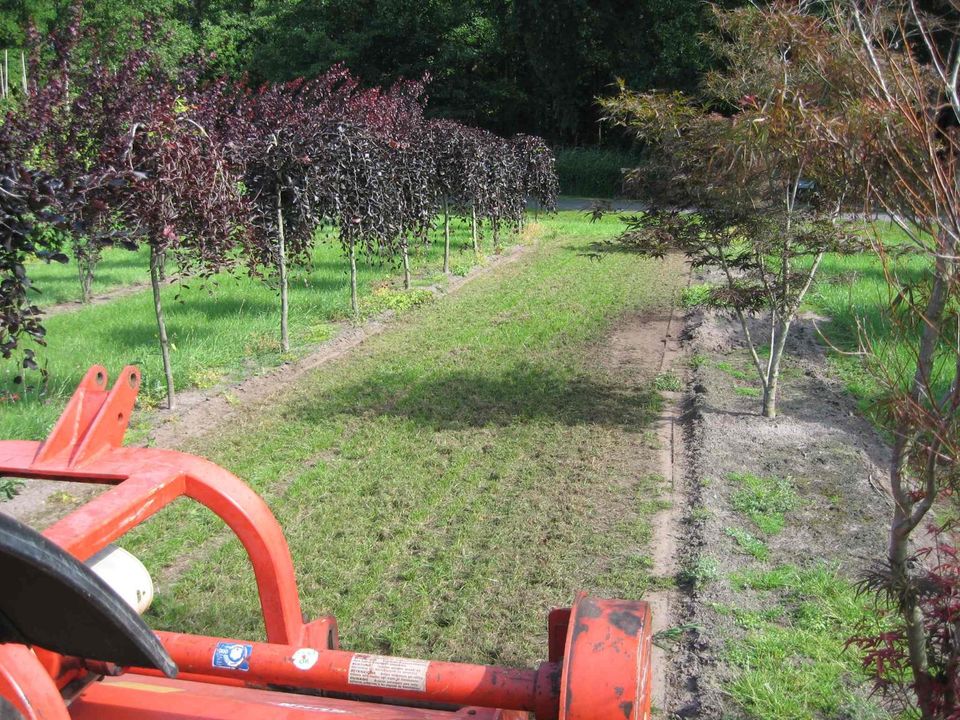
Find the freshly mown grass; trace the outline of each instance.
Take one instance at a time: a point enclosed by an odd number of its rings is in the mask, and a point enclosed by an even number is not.
[[[862,689],[865,678],[856,653],[843,651],[847,639],[863,628],[861,624],[874,622],[875,610],[868,599],[858,596],[855,587],[835,569],[824,565],[802,568],[792,565],[780,565],[770,569],[751,570],[736,574],[731,579],[736,590],[753,594],[756,604],[764,610],[720,609],[732,614],[744,632],[742,637],[728,643],[725,658],[739,671],[725,689],[749,717],[765,720],[808,720],[812,718],[888,718],[883,710],[867,699]]]
[[[683,280],[682,266],[643,261],[628,254],[614,254],[594,263],[581,250],[619,227],[613,219],[596,225],[573,213],[548,221],[545,236],[518,259],[441,300],[422,307],[345,358],[319,370],[270,407],[244,416],[221,434],[198,441],[189,448],[233,470],[267,498],[288,535],[307,615],[337,614],[345,643],[353,649],[476,661],[527,664],[544,657],[546,609],[570,602],[578,588],[609,596],[640,598],[654,583],[649,552],[650,518],[663,505],[658,496],[663,480],[642,467],[655,453],[644,440],[660,409],[660,396],[651,386],[603,369],[601,344],[612,323],[627,309],[663,307]],[[244,551],[235,540],[222,541],[219,521],[185,500],[161,513],[123,543],[161,577],[176,563],[189,565],[173,586],[162,586],[148,620],[156,627],[246,637],[262,635],[255,588]]]
[[[338,246],[328,241],[317,244],[308,267],[293,269],[290,281],[290,326],[292,349],[287,357],[279,353],[279,301],[276,289],[243,274],[224,274],[205,284],[189,279],[166,286],[163,293],[176,388],[211,387],[225,377],[252,371],[300,355],[332,334],[336,322],[350,317],[348,267]],[[39,376],[29,373],[26,380],[35,387],[28,391],[12,382],[19,373],[15,360],[0,364],[0,397],[16,393],[16,402],[4,402],[0,411],[0,437],[37,439],[46,435],[76,384],[90,365],[100,363],[116,374],[126,363],[140,366],[144,380],[139,402],[144,408],[158,405],[166,397],[151,292],[147,289],[105,303],[45,318],[49,346],[37,348],[38,360],[49,373],[46,385],[38,388]],[[363,314],[391,309],[401,311],[424,301],[426,292],[422,287],[407,293],[397,290],[397,271],[390,263],[360,263],[358,272]],[[413,254],[418,286],[441,283],[442,242],[434,244]],[[29,268],[39,274],[33,280],[43,288],[66,288],[76,283],[74,265],[39,265]],[[467,224],[453,223],[452,256],[459,263],[472,262],[474,257]],[[111,262],[131,261],[123,266],[122,277],[146,279],[146,259],[135,253],[108,251]],[[138,257],[143,265],[131,264]]]

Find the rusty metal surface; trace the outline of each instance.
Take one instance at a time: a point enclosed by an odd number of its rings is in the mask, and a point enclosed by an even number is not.
[[[595,720],[599,718],[622,720],[645,720],[649,718],[651,701],[650,674],[650,657],[652,641],[650,609],[647,603],[593,598],[581,593],[573,606],[564,655],[559,720]]]

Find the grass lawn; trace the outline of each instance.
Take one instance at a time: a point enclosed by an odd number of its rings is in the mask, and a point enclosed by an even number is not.
[[[683,268],[614,253],[597,262],[586,254],[593,242],[616,231],[615,218],[593,225],[572,213],[546,222],[543,235],[520,259],[472,282],[457,294],[418,309],[349,356],[319,370],[268,409],[247,414],[222,434],[197,440],[190,449],[232,469],[266,497],[284,527],[291,546],[307,615],[336,614],[346,643],[353,649],[476,661],[528,664],[545,655],[545,612],[549,606],[569,603],[578,588],[616,597],[640,598],[650,586],[649,525],[663,479],[648,472],[654,449],[649,428],[662,402],[652,383],[604,369],[604,339],[609,326],[627,310],[670,306],[683,281]],[[246,637],[263,635],[253,580],[242,546],[221,531],[220,521],[183,500],[124,541],[162,580],[170,567],[187,565],[185,572],[162,587],[147,620],[155,627]]]
[[[820,324],[821,330],[831,344],[844,351],[855,351],[858,346],[858,321],[868,334],[887,363],[892,367],[900,368],[899,375],[907,379],[912,377],[916,365],[908,349],[916,343],[904,344],[893,339],[894,329],[885,315],[890,299],[881,263],[872,251],[850,256],[826,255],[816,281],[806,301],[809,308],[830,318],[830,322]],[[830,352],[830,362],[849,390],[859,400],[862,409],[869,414],[884,390],[865,368],[859,357]],[[926,259],[908,255],[898,260],[895,267],[904,283],[919,282],[926,268]],[[903,241],[902,231],[888,223],[878,223],[876,228],[889,248]],[[937,385],[946,389],[953,376],[953,366],[945,355],[939,363]]]
[[[26,391],[12,382],[19,370],[13,361],[0,365],[0,397],[16,392],[20,399],[0,405],[0,438],[44,438],[79,379],[90,365],[99,362],[115,373],[126,364],[137,364],[143,372],[144,384],[140,397],[142,406],[156,405],[166,396],[151,292],[148,288],[128,296],[45,319],[49,346],[38,349],[38,360],[49,372],[47,387]],[[224,376],[276,364],[285,358],[279,354],[279,299],[276,289],[241,274],[221,276],[204,286],[185,279],[185,287],[174,282],[163,290],[168,330],[174,348],[172,355],[177,388],[214,386]],[[329,336],[335,322],[349,317],[349,273],[338,246],[326,241],[316,246],[310,267],[295,269],[291,274],[290,308],[292,355],[300,355]],[[144,254],[110,250],[99,275],[104,283],[140,282],[146,279],[147,263]],[[47,290],[42,297],[70,298],[77,285],[75,266],[38,264],[31,268],[35,284]],[[389,264],[361,263],[359,283],[368,311],[389,304],[390,297],[370,295],[376,285],[398,278],[396,269]],[[442,283],[442,239],[412,258],[419,284]],[[467,226],[455,222],[451,263],[454,272],[464,272],[475,263]],[[28,383],[40,378],[28,376]]]
[[[96,295],[118,288],[145,284],[149,282],[149,252],[145,247],[135,252],[114,248],[104,249],[102,260],[98,265],[91,292]],[[69,264],[49,263],[35,260],[27,264],[27,271],[32,283],[39,292],[33,292],[31,301],[42,308],[50,305],[68,302],[79,302],[80,298],[79,278],[75,262],[71,260]]]

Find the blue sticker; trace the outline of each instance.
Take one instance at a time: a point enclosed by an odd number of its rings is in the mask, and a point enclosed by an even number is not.
[[[244,671],[249,671],[249,666],[248,659],[252,653],[252,646],[247,644],[226,642],[218,642],[213,655],[212,662],[213,667]]]

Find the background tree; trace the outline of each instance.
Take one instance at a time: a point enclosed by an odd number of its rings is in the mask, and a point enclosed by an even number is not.
[[[590,144],[599,140],[594,96],[606,93],[616,77],[623,77],[635,88],[691,89],[710,62],[709,52],[698,44],[697,36],[705,27],[706,7],[700,0],[642,0],[634,3],[525,0],[452,0],[415,4],[399,0],[280,0],[193,2],[179,0],[94,0],[86,3],[85,24],[97,35],[117,35],[116,59],[121,57],[142,42],[135,30],[147,15],[164,18],[153,41],[159,58],[169,70],[197,52],[212,54],[211,73],[238,78],[247,72],[255,81],[285,82],[300,77],[315,77],[342,61],[371,85],[388,87],[400,77],[420,77],[428,71],[434,78],[432,113],[509,136],[517,132],[536,133],[565,144]],[[66,21],[67,14],[63,0],[28,0],[0,10],[0,48],[23,48],[24,31],[30,22],[43,33]]]
[[[618,97],[600,100],[610,121],[634,131],[638,138],[654,146],[650,161],[633,181],[652,211],[629,218],[621,242],[642,254],[658,258],[671,251],[684,252],[695,267],[719,267],[724,281],[710,292],[708,303],[736,314],[763,389],[762,412],[765,417],[775,417],[782,358],[791,327],[825,253],[854,250],[860,245],[857,235],[840,220],[840,211],[853,189],[844,178],[846,156],[830,143],[814,141],[806,131],[808,112],[830,102],[830,78],[818,75],[798,61],[795,28],[767,26],[757,7],[716,13],[717,32],[712,42],[725,67],[707,78],[703,100],[724,108],[727,114],[712,111],[686,95],[661,93],[636,93],[622,87]],[[762,358],[760,338],[753,336],[749,316],[766,311],[769,356]]]

